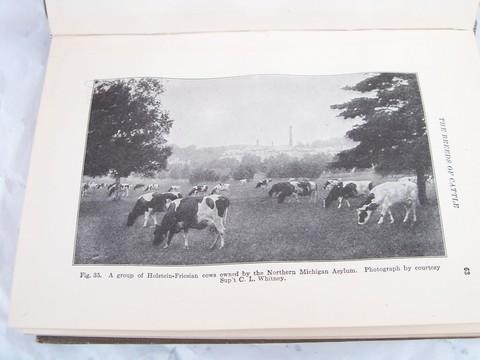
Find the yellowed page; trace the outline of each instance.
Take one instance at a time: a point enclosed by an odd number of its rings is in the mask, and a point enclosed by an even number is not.
[[[476,192],[480,167],[477,157],[476,139],[480,129],[478,103],[480,95],[480,62],[472,33],[464,31],[353,31],[349,32],[301,32],[229,33],[163,36],[57,37],[53,39],[43,96],[34,143],[14,279],[10,323],[14,327],[53,333],[55,329],[64,329],[71,333],[85,329],[108,332],[112,329],[132,334],[137,331],[166,333],[170,331],[312,328],[431,326],[446,324],[463,324],[470,333],[479,332],[480,314],[477,309],[480,298],[480,278],[477,266],[480,247],[476,230],[480,209]],[[367,72],[408,72],[417,74],[421,88],[433,160],[447,256],[296,263],[258,263],[201,266],[119,266],[73,265],[79,193],[93,80],[129,77],[208,78],[255,74],[334,75]],[[240,271],[297,270],[305,267],[316,269],[355,269],[356,273],[325,276],[291,276],[285,281],[221,284],[218,279],[202,279],[202,274]],[[440,121],[446,119],[450,149],[453,157],[460,207],[453,207]],[[108,279],[109,272],[130,274],[175,272],[199,274],[200,279]],[[365,267],[440,266],[438,271],[365,272]],[[81,272],[102,274],[102,279],[83,279]]]

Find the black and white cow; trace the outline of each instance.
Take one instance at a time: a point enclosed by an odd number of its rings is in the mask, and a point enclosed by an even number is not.
[[[160,187],[159,184],[153,183],[146,185],[144,191],[144,192],[155,191],[159,190]]]
[[[357,210],[358,220],[358,224],[362,225],[366,224],[375,210],[380,209],[380,217],[377,224],[382,224],[387,213],[390,217],[390,224],[395,221],[391,211],[391,207],[396,204],[401,204],[404,206],[406,213],[403,222],[407,222],[411,212],[412,214],[412,222],[415,223],[417,219],[416,214],[416,208],[419,202],[417,185],[415,183],[408,181],[397,181],[393,182],[386,182],[376,186],[372,189],[366,200]]]
[[[181,186],[177,185],[171,185],[169,189],[168,188],[168,192],[175,191],[180,191]]]
[[[348,184],[344,186],[342,182],[337,184],[330,187],[330,190],[327,196],[323,202],[323,207],[327,209],[333,201],[338,200],[338,208],[341,208],[344,199],[350,209],[350,203],[348,199],[354,197],[358,196],[358,193],[354,184]]]
[[[131,187],[130,184],[126,183],[122,183],[121,185],[120,183],[120,195],[126,197],[128,197],[129,193]]]
[[[309,196],[311,202],[316,203],[318,200],[318,187],[316,183],[312,181],[308,180],[301,180],[303,181],[298,181],[296,185],[296,191],[299,196]]]
[[[340,179],[328,179],[325,183],[324,182],[323,189],[330,190],[333,186],[337,185],[342,182]]]
[[[350,209],[350,203],[348,199],[356,197],[363,195],[368,195],[370,191],[373,187],[373,182],[366,180],[368,181],[352,181],[338,182],[334,185],[330,184],[326,186],[330,191],[323,203],[325,209],[327,207],[335,200],[338,200],[338,208],[341,208],[344,199]]]
[[[282,203],[285,199],[287,197],[291,197],[298,201],[298,195],[296,191],[295,186],[293,185],[289,182],[281,182],[273,185],[269,191],[269,195],[270,197],[274,196],[278,196],[278,203]]]
[[[268,186],[268,184],[273,180],[270,178],[266,178],[258,182],[257,183],[255,188],[260,188]]]
[[[210,195],[203,197],[189,197],[172,201],[160,225],[157,225],[154,232],[154,245],[157,245],[166,240],[164,248],[168,247],[174,235],[182,231],[184,236],[184,248],[188,250],[188,233],[189,229],[200,229],[210,228],[215,234],[215,239],[210,247],[213,249],[220,238],[220,249],[224,246],[225,223],[230,202],[227,197],[220,195]]]
[[[196,195],[200,193],[206,193],[208,189],[208,186],[206,185],[195,185],[192,189],[188,194],[189,196],[194,195]]]
[[[128,215],[127,222],[127,226],[132,226],[136,220],[140,215],[144,214],[144,220],[143,227],[147,227],[149,218],[153,213],[154,225],[157,225],[156,213],[165,211],[168,204],[172,201],[183,197],[179,192],[168,192],[164,193],[152,192],[139,196],[132,210]]]
[[[222,192],[229,192],[230,188],[230,184],[224,183],[220,183],[216,185],[212,188],[211,194],[219,194]]]

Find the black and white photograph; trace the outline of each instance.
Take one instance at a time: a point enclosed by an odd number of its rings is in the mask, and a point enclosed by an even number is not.
[[[79,204],[74,259],[74,264],[133,265],[197,265],[266,262],[326,261],[446,256],[427,128],[417,76],[412,73],[357,73],[336,75],[251,75],[216,78],[189,79],[148,77],[95,80],[93,85],[82,176],[79,182]]]

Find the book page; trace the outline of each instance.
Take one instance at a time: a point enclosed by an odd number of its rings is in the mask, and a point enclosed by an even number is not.
[[[476,308],[480,294],[476,254],[479,248],[474,226],[480,209],[474,193],[480,165],[474,156],[476,140],[480,73],[478,53],[471,32],[455,31],[356,31],[211,34],[139,37],[58,37],[53,40],[31,162],[12,296],[11,326],[50,333],[57,331],[152,332],[286,329],[470,325],[475,329],[480,322]],[[154,138],[142,143],[143,153],[127,152],[128,144],[155,134]],[[156,193],[179,193],[178,199],[159,197],[159,206],[152,204]],[[405,140],[406,145],[391,143],[388,138]],[[134,207],[150,202],[137,215]],[[116,151],[106,145],[124,142]],[[422,178],[413,164],[423,165]],[[379,94],[389,100],[380,107]],[[368,116],[356,112],[370,108]]]
[[[478,6],[478,0],[350,0],[345,0],[334,2],[327,0],[298,0],[294,3],[283,0],[236,0],[232,1],[212,0],[181,0],[171,1],[137,0],[134,5],[130,1],[108,0],[97,1],[89,0],[47,0],[46,4],[51,30],[54,35],[123,34],[147,34],[170,33],[231,31],[286,30],[334,30],[369,29],[473,29],[475,11]]]

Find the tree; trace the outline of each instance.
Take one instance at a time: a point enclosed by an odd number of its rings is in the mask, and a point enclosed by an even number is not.
[[[361,122],[347,132],[346,136],[357,143],[356,147],[340,152],[331,166],[337,168],[372,168],[383,174],[411,171],[416,172],[420,203],[426,202],[425,172],[432,167],[421,96],[416,75],[399,73],[383,73],[373,75],[346,89],[352,91],[356,91],[368,95],[355,98],[345,103],[332,105],[331,108],[341,110],[338,116],[347,119],[357,119]]]
[[[94,82],[84,168],[84,175],[97,176],[108,174],[114,174],[118,184],[121,177],[126,177],[133,172],[145,175],[150,175],[166,168],[168,158],[171,154],[171,148],[166,145],[166,139],[173,122],[170,118],[168,112],[163,109],[160,97],[164,91],[163,86],[159,79],[149,78],[134,79],[102,80]]]

